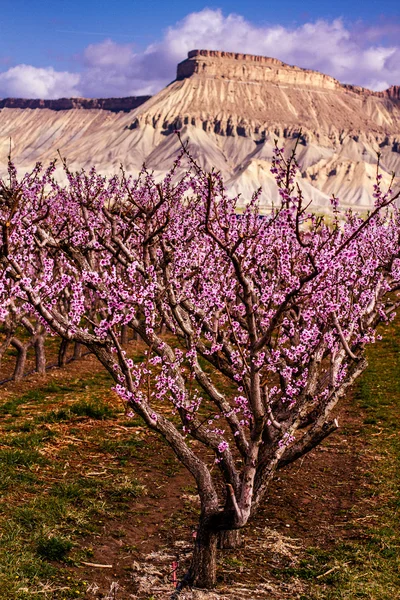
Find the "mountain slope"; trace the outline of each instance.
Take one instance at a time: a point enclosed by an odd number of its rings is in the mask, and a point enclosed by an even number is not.
[[[125,113],[126,106],[114,113],[111,101],[107,105],[94,101],[94,105],[107,108],[87,108],[83,100],[68,110],[45,108],[3,108],[0,112],[0,155],[4,161],[12,137],[13,157],[18,167],[28,169],[38,160],[46,162],[55,157],[58,148],[73,168],[95,166],[102,172],[110,174],[118,170],[121,161],[129,172],[136,173],[144,162],[160,176],[170,167],[181,144],[173,132],[180,129],[182,138],[189,141],[192,154],[205,169],[218,168],[233,192],[242,194],[243,203],[259,185],[263,185],[263,203],[268,208],[275,196],[275,190],[269,170],[275,138],[290,151],[301,129],[301,138],[297,154],[301,169],[302,185],[316,205],[325,206],[331,193],[337,194],[346,204],[366,207],[371,204],[371,192],[378,150],[386,182],[393,170],[400,174],[400,87],[394,87],[384,92],[375,93],[365,89],[344,85],[324,74],[291,66],[271,58],[203,50],[189,52],[189,58],[178,65],[177,79],[153,97],[144,102],[137,98],[137,107]]]

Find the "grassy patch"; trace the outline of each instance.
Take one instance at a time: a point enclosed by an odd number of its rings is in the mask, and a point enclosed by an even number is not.
[[[40,383],[27,392],[7,399],[0,407],[0,600],[27,600],[35,597],[58,600],[83,597],[87,586],[82,578],[71,573],[71,567],[85,558],[84,537],[98,534],[106,520],[120,517],[132,508],[131,504],[147,493],[146,487],[134,474],[131,462],[133,455],[136,459],[144,443],[135,433],[138,422],[135,418],[125,427],[126,420],[109,401],[110,394],[109,376],[101,372],[78,379],[59,378],[44,385]],[[115,428],[121,418],[124,425],[120,428],[121,434],[116,434]]]
[[[90,400],[81,400],[67,407],[49,411],[39,415],[35,420],[39,423],[58,423],[66,421],[70,421],[77,417],[85,418],[85,417],[97,420],[104,420],[112,418],[116,415],[116,411],[111,408],[108,404],[97,398],[94,398]]]
[[[41,454],[34,450],[9,449],[0,449],[0,467],[29,467],[35,464],[43,464],[45,461],[44,457]]]
[[[47,537],[43,537],[38,540],[36,548],[36,551],[39,556],[47,560],[63,562],[70,551],[72,549],[73,545],[71,541],[65,538],[58,536],[51,536]]]

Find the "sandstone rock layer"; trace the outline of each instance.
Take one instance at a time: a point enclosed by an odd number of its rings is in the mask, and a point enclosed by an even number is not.
[[[176,80],[151,98],[129,109],[129,99],[115,99],[122,108],[113,110],[111,101],[99,100],[70,99],[77,105],[62,109],[60,104],[46,108],[9,108],[10,103],[0,111],[0,153],[4,162],[12,138],[13,155],[18,167],[28,169],[38,160],[46,162],[55,157],[58,148],[73,168],[95,166],[102,172],[112,174],[123,163],[128,172],[137,173],[144,162],[160,176],[170,167],[181,145],[173,131],[180,130],[183,141],[189,140],[191,152],[203,167],[220,169],[232,193],[240,193],[244,203],[261,184],[263,188],[263,203],[267,209],[277,195],[269,169],[275,139],[290,151],[301,130],[298,158],[301,168],[301,183],[307,196],[318,206],[325,206],[333,192],[346,204],[366,208],[372,204],[372,186],[376,170],[377,152],[381,152],[381,163],[385,183],[390,180],[392,171],[400,172],[400,86],[394,86],[384,92],[376,92],[341,83],[326,75],[286,64],[273,58],[205,50],[193,50],[178,67]]]

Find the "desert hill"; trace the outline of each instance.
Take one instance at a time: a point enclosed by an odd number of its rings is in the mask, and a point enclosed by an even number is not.
[[[179,129],[183,140],[189,140],[191,152],[206,169],[215,167],[221,170],[230,189],[241,194],[244,202],[261,184],[264,190],[263,201],[267,208],[276,194],[269,166],[275,140],[290,150],[301,128],[298,158],[302,170],[301,183],[306,193],[317,205],[324,206],[333,192],[347,204],[368,207],[371,203],[371,191],[376,169],[376,152],[380,151],[385,180],[389,181],[392,170],[400,174],[400,86],[395,86],[383,92],[376,92],[350,85],[343,85],[335,79],[321,73],[288,65],[273,58],[205,50],[193,50],[178,67],[176,80],[151,98],[114,99],[103,100],[65,99],[53,101],[29,101],[10,99],[0,102],[0,155],[4,163],[12,139],[12,153],[18,168],[29,169],[39,160],[46,162],[55,157],[58,148],[73,168],[96,166],[102,172],[110,174],[118,170],[121,161],[129,172],[137,173],[143,162],[161,176],[171,165],[180,145],[174,131]]]
[[[37,99],[8,98],[0,100],[0,108],[39,109],[39,108],[60,111],[75,109],[90,109],[88,110],[99,109],[108,110],[114,112],[129,112],[148,100],[152,96],[137,96],[139,97],[106,98],[92,99],[75,97],[73,98],[63,98],[47,100]]]

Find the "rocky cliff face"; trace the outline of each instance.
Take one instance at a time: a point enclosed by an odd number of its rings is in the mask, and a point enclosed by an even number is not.
[[[188,53],[188,58],[179,64],[177,70],[177,80],[181,80],[194,75],[216,79],[224,79],[241,82],[263,83],[267,82],[294,85],[302,85],[327,89],[337,89],[341,84],[332,77],[313,71],[289,65],[274,58],[244,54],[217,51],[201,50],[194,50]]]
[[[385,97],[387,97],[391,99],[392,100],[396,100],[400,101],[400,85],[394,85],[389,88],[383,92],[380,92],[379,95],[381,94]]]
[[[398,103],[398,87],[391,88],[385,92],[375,93],[363,88],[341,84],[333,78],[318,72],[291,66],[272,58],[204,50],[196,50],[189,53],[189,58],[178,65],[177,80],[136,111],[136,125],[147,124],[166,130],[179,129],[186,125],[198,126],[208,132],[220,135],[249,137],[260,140],[265,138],[271,131],[280,136],[288,131],[301,128],[317,135],[329,135],[338,144],[345,135],[371,131],[378,134],[400,131],[400,107]]]
[[[372,201],[372,187],[376,169],[377,151],[381,151],[381,163],[385,180],[389,181],[393,170],[400,174],[400,86],[394,86],[384,92],[375,93],[355,86],[345,85],[326,75],[286,64],[273,58],[195,49],[178,67],[176,80],[144,103],[142,99],[88,100],[77,99],[54,101],[52,105],[41,105],[42,110],[24,110],[7,107],[0,111],[0,154],[5,158],[8,152],[10,136],[14,142],[13,155],[20,168],[30,168],[36,160],[47,161],[55,157],[58,147],[74,168],[95,165],[100,171],[110,174],[118,170],[121,161],[129,172],[137,173],[144,161],[160,178],[171,165],[181,145],[173,132],[180,129],[182,139],[189,141],[191,153],[205,169],[219,168],[232,192],[241,193],[244,203],[261,184],[266,210],[275,197],[276,192],[270,170],[274,139],[290,151],[301,130],[298,158],[301,168],[301,183],[307,196],[318,206],[329,204],[329,197],[333,192],[347,204],[368,207]],[[139,104],[127,113],[131,101]]]

